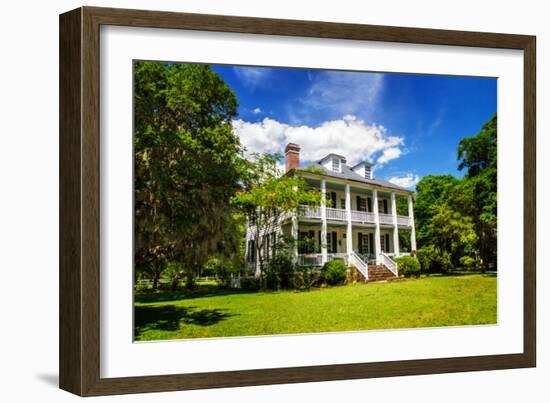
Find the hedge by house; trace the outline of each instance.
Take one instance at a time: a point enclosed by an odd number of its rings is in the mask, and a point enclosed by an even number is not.
[[[403,256],[395,259],[395,261],[398,265],[398,270],[400,274],[406,277],[412,277],[410,276],[420,277],[420,263],[416,257],[408,256]]]

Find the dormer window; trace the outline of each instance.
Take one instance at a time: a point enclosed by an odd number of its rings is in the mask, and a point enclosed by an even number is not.
[[[364,174],[365,172],[365,178],[368,179],[372,179],[372,171],[370,166],[369,165],[365,165]]]
[[[332,170],[335,172],[340,172],[340,167],[341,163],[340,159],[336,158],[333,158],[332,161]]]

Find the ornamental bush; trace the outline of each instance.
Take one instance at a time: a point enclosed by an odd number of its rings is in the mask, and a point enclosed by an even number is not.
[[[284,289],[289,289],[293,287],[293,283],[295,266],[291,256],[287,252],[279,251],[276,255],[269,260],[264,275],[264,287],[271,290]]]
[[[398,265],[398,270],[400,274],[406,277],[413,277],[411,276],[420,277],[420,264],[419,260],[415,257],[409,256],[403,256],[395,259],[395,261]]]
[[[326,284],[331,286],[343,284],[346,278],[347,265],[341,260],[332,260],[326,263],[325,263],[321,270],[321,278]]]
[[[421,271],[426,274],[433,273],[446,273],[452,270],[451,255],[447,251],[443,251],[433,245],[429,245],[429,246],[421,248],[417,251],[416,255],[421,265]]]
[[[297,267],[294,276],[294,286],[296,290],[302,290],[309,291],[313,287],[317,286],[320,279],[320,271],[318,267]]]

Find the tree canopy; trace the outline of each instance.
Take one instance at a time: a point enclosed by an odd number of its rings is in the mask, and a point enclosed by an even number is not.
[[[459,143],[457,150],[458,169],[467,171],[464,177],[459,179],[451,175],[433,175],[424,177],[417,185],[416,190],[415,217],[420,248],[420,259],[430,255],[432,263],[440,269],[453,266],[458,267],[466,261],[473,262],[476,267],[483,269],[496,269],[497,191],[497,116],[495,113],[492,118],[482,126],[480,132],[473,136],[463,138]]]
[[[237,114],[237,99],[229,87],[207,65],[167,64],[152,62],[135,62],[134,67],[134,126],[135,256],[136,272],[144,271],[157,276],[169,262],[175,262],[191,281],[194,274],[211,254],[235,254],[238,247],[232,237],[236,211],[229,203],[241,185],[247,166],[238,137],[233,134],[230,120]]]

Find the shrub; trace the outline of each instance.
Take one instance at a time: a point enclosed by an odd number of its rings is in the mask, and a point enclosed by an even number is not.
[[[295,271],[294,278],[294,287],[299,290],[309,290],[318,284],[320,279],[320,270],[315,267],[297,267]]]
[[[293,283],[295,267],[293,260],[287,252],[280,251],[273,257],[268,262],[264,275],[264,284],[265,288],[275,290],[282,288],[283,289],[288,289],[293,287]]]
[[[240,281],[240,285],[242,290],[251,291],[256,291],[260,289],[260,279],[255,277],[241,277]]]
[[[203,269],[203,273],[215,273],[218,283],[223,286],[229,286],[232,275],[236,275],[238,271],[231,261],[228,259],[217,257],[212,257],[204,264]]]
[[[346,278],[346,274],[347,268],[346,264],[341,260],[332,260],[324,264],[321,270],[321,278],[326,284],[331,286],[336,285],[343,284]]]
[[[419,261],[416,257],[408,256],[404,256],[394,259],[398,265],[398,270],[400,274],[406,277],[410,277],[412,276],[419,277],[420,273],[420,265]]]
[[[466,269],[469,270],[475,269],[476,265],[476,261],[473,257],[469,256],[462,256],[459,260],[460,264]]]
[[[450,253],[441,250],[433,245],[429,245],[429,246],[421,248],[417,251],[416,255],[420,263],[421,267],[421,271],[424,273],[445,273],[453,269]]]

